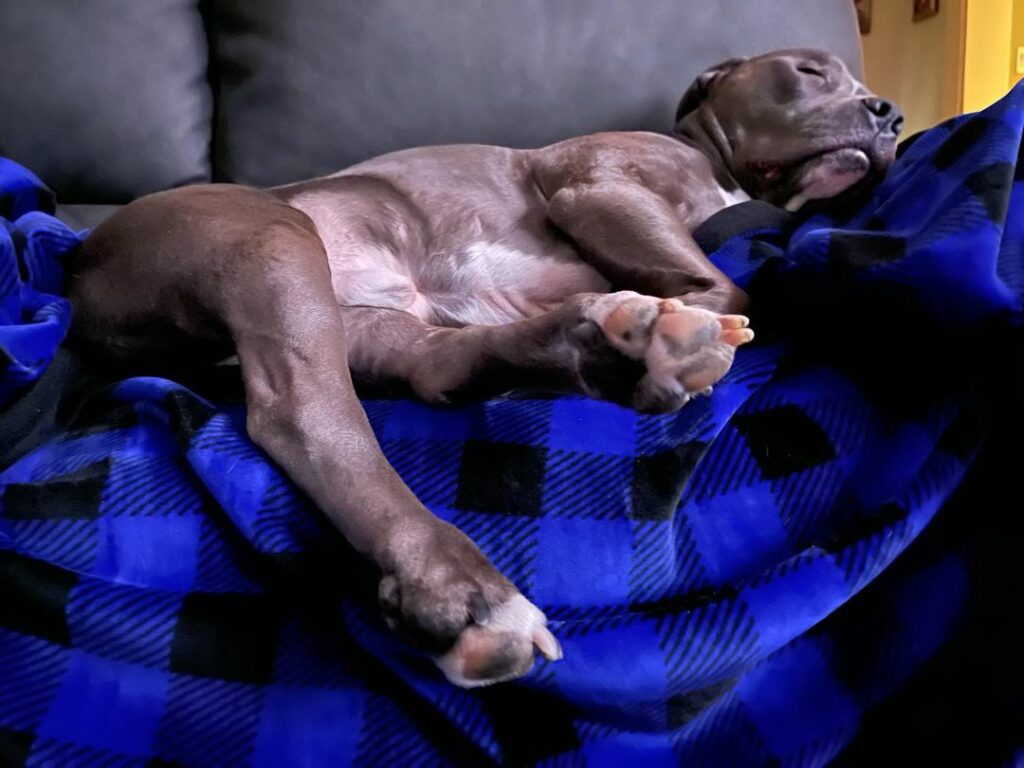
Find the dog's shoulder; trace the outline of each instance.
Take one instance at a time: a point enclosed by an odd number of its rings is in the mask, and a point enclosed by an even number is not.
[[[535,175],[541,182],[543,188],[553,189],[577,183],[634,182],[649,187],[661,186],[659,180],[672,179],[674,184],[684,177],[692,179],[714,179],[708,160],[698,149],[671,136],[654,132],[620,131],[595,133],[566,140],[532,152],[531,157]]]
[[[696,148],[672,136],[651,131],[605,131],[572,138],[553,144],[536,151],[537,155],[552,157],[594,156],[607,160],[619,155],[626,159],[634,159],[647,155],[688,157],[701,154]]]

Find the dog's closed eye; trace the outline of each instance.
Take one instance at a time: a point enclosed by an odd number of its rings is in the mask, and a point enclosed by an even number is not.
[[[825,73],[820,69],[816,67],[808,65],[802,65],[797,67],[797,71],[801,73],[816,76],[822,79],[827,79]]]

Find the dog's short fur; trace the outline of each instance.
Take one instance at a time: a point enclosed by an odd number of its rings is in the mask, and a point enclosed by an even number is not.
[[[742,314],[747,297],[701,254],[690,233],[717,210],[754,197],[796,210],[808,200],[832,197],[886,170],[902,120],[894,105],[870,95],[836,58],[817,50],[792,50],[723,64],[702,74],[680,101],[674,137],[647,133],[603,133],[528,151],[473,145],[418,148],[376,158],[328,177],[264,191],[232,185],[201,185],[150,195],[122,209],[94,231],[76,256],[70,293],[76,312],[75,339],[81,349],[142,372],[173,360],[210,364],[236,352],[246,388],[249,432],[382,574],[380,598],[386,620],[434,654],[447,677],[463,686],[484,684],[521,675],[532,666],[535,646],[551,659],[561,654],[542,613],[515,589],[461,532],[437,519],[406,488],[379,450],[349,378],[402,383],[428,402],[443,403],[527,386],[578,392],[658,412],[677,410],[694,394],[709,390],[731,365],[735,347],[753,337]]]

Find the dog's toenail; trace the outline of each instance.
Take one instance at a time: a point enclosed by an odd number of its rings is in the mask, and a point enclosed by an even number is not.
[[[563,658],[563,653],[560,644],[554,636],[546,627],[540,626],[534,628],[532,636],[532,640],[534,644],[545,658],[550,661],[556,661]]]

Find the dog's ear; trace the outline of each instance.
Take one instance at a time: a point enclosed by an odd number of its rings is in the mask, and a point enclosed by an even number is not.
[[[683,95],[677,108],[675,122],[677,128],[680,121],[688,114],[698,108],[701,103],[706,99],[713,85],[716,81],[739,65],[747,60],[746,58],[732,58],[708,69],[699,75]]]

